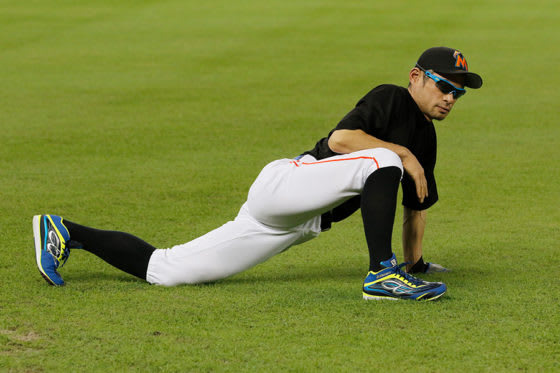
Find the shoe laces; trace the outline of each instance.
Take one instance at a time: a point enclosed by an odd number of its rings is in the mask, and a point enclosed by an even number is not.
[[[65,264],[69,257],[70,251],[68,247],[66,247],[63,251],[61,256],[59,260],[59,268],[61,267]]]
[[[403,267],[407,265],[409,263],[405,262],[400,264],[395,267],[395,274],[399,275],[403,277],[410,282],[415,285],[420,285],[424,284],[424,281],[408,273],[401,269]]]

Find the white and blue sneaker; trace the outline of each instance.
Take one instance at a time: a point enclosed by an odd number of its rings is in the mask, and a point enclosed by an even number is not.
[[[370,271],[365,280],[363,286],[363,298],[367,300],[387,299],[394,300],[402,299],[419,300],[434,300],[442,296],[447,290],[446,285],[440,282],[428,282],[415,277],[400,269],[407,264],[405,263],[398,265],[394,253],[392,258],[380,263],[385,268],[377,272]]]
[[[57,270],[64,265],[70,254],[70,249],[68,245],[70,238],[69,230],[65,226],[61,217],[53,215],[37,215],[33,217],[33,228],[37,267],[44,278],[50,285],[61,286],[65,284]]]

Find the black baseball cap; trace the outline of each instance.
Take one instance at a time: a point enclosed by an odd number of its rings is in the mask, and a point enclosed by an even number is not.
[[[468,65],[466,60],[462,53],[458,50],[446,47],[433,47],[424,51],[417,61],[416,66],[424,70],[432,70],[437,73],[442,74],[459,74],[464,75],[465,81],[464,86],[476,89],[481,87],[483,82],[481,77],[478,74],[468,71]]]

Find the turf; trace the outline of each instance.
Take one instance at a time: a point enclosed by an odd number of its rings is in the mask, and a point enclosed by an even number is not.
[[[0,6],[0,244],[0,371],[387,371],[397,369],[417,371],[559,371],[559,182],[558,74],[560,5],[555,1],[480,1],[444,3],[429,0],[413,6],[410,2],[268,1],[85,1],[1,1]],[[437,124],[439,148],[437,172],[440,200],[429,212],[425,243],[425,258],[448,266],[454,271],[425,278],[445,281],[450,290],[439,302],[362,302],[360,289],[368,259],[358,213],[315,240],[292,249],[251,270],[215,284],[167,289],[148,285],[109,266],[86,252],[74,251],[62,273],[68,285],[63,288],[48,287],[35,269],[30,220],[35,213],[55,213],[91,226],[129,231],[162,248],[188,241],[234,217],[254,177],[269,160],[296,155],[314,146],[372,86],[388,82],[405,85],[408,71],[421,51],[432,45],[448,45],[464,50],[472,70],[484,75],[484,88],[467,92],[446,121]],[[400,212],[393,239],[400,260]]]

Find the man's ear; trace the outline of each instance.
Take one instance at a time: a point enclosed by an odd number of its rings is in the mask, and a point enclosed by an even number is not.
[[[415,67],[410,71],[409,76],[409,81],[412,85],[413,84],[419,81],[422,77],[422,73],[423,73],[419,68]]]

